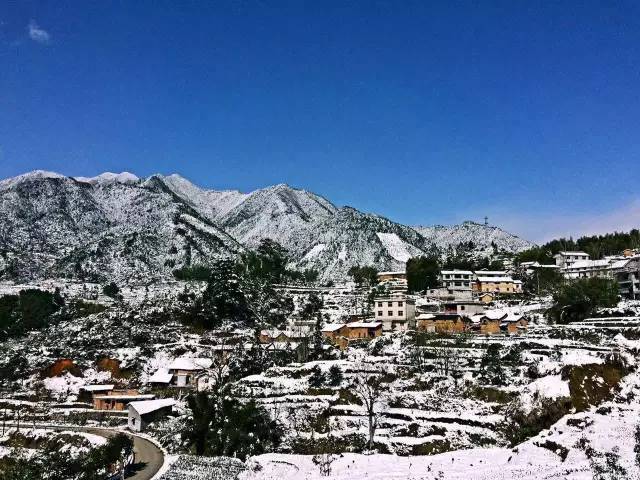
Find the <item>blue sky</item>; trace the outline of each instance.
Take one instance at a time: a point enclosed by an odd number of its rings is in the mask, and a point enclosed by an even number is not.
[[[407,1],[333,2],[220,1],[210,2],[4,2],[0,7],[0,178],[38,168],[87,177],[105,171],[131,171],[139,175],[178,172],[203,187],[249,190],[280,182],[321,193],[335,203],[375,212],[407,224],[449,223],[483,218],[537,241],[564,234],[631,228],[640,224],[640,4],[634,2],[414,2]]]

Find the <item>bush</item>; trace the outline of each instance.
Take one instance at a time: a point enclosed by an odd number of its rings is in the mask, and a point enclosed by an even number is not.
[[[534,400],[534,404],[530,410],[525,409],[519,400],[514,401],[509,407],[505,413],[505,421],[500,428],[508,441],[514,446],[536,435],[541,431],[550,427],[566,414],[570,413],[572,405],[571,399],[567,398],[549,399],[540,397]]]

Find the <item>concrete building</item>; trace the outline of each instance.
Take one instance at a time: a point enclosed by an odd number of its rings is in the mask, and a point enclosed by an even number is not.
[[[522,281],[516,280],[509,276],[489,276],[485,277],[480,275],[479,271],[474,284],[474,291],[478,294],[486,293],[503,294],[519,294],[523,292]]]
[[[443,288],[445,288],[448,292],[452,294],[465,292],[470,295],[472,288],[472,283],[474,279],[474,275],[472,271],[464,270],[442,270],[439,277],[439,280]]]
[[[375,320],[382,323],[383,327],[383,331],[387,332],[396,331],[403,331],[415,327],[415,301],[404,295],[397,295],[399,296],[379,297],[374,299],[374,312]]]
[[[640,255],[623,260],[619,260],[612,265],[613,276],[618,283],[620,295],[624,298],[637,300],[640,299]]]
[[[563,269],[569,266],[578,261],[584,260],[588,260],[590,256],[586,253],[581,251],[561,251],[554,255],[556,265]]]

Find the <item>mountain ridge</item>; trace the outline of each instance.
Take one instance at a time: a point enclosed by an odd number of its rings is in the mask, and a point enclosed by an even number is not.
[[[0,224],[0,279],[26,279],[60,277],[106,280],[151,281],[170,278],[173,270],[187,265],[208,264],[218,258],[230,258],[257,246],[264,237],[277,241],[289,251],[292,268],[318,270],[322,281],[344,279],[352,265],[372,265],[385,270],[402,268],[409,257],[454,249],[457,244],[471,242],[479,255],[490,255],[497,250],[516,252],[534,245],[497,227],[468,222],[452,226],[407,226],[376,214],[362,212],[350,206],[337,206],[323,196],[284,184],[279,184],[246,193],[235,190],[210,190],[199,187],[177,174],[167,175],[155,174],[143,179],[127,172],[102,174],[95,177],[69,177],[52,172],[36,171],[0,181],[0,214],[4,220]]]

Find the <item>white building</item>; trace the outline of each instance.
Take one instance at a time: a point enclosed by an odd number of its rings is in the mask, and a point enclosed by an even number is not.
[[[579,261],[589,260],[589,254],[581,251],[561,251],[554,255],[554,258],[558,266],[563,269],[570,266],[576,262]]]
[[[415,327],[415,301],[404,295],[397,295],[399,296],[379,297],[374,299],[374,312],[375,320],[382,323],[384,332],[398,331],[402,331]]]
[[[172,412],[172,408],[175,403],[175,399],[156,399],[158,400],[136,401],[128,404],[128,429],[139,432],[144,430],[150,423],[166,416]]]

